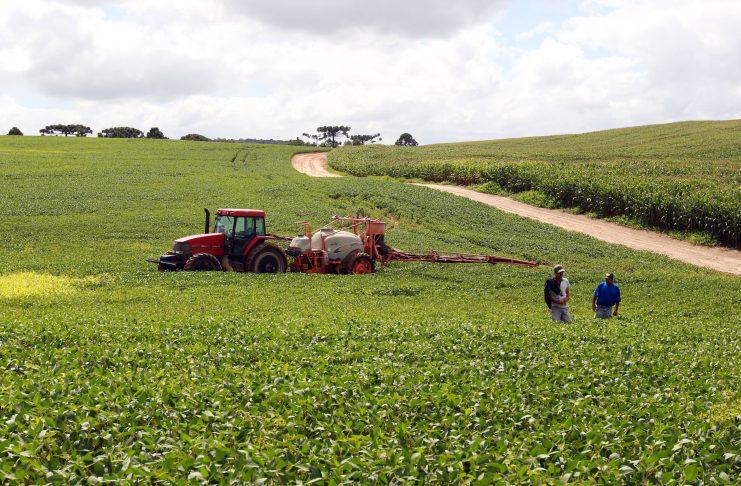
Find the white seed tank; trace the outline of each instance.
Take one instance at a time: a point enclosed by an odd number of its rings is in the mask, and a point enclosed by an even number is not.
[[[330,260],[344,259],[345,256],[354,251],[358,251],[362,252],[364,250],[362,241],[359,236],[347,231],[339,231],[329,227],[325,227],[317,231],[312,235],[311,242],[311,248],[314,250],[322,250],[322,239],[324,239],[324,247]]]
[[[292,239],[289,248],[296,249],[303,253],[309,250],[326,250],[326,256],[327,260],[343,260],[345,256],[354,251],[364,252],[362,241],[359,236],[347,231],[339,231],[330,227],[326,227],[314,232],[310,238],[305,236],[299,236]]]
[[[289,243],[289,248],[294,249],[298,249],[301,254],[311,249],[311,239],[306,236],[297,236],[291,240],[290,245]]]

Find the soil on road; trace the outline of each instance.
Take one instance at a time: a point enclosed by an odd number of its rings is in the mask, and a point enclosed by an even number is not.
[[[331,172],[327,170],[327,158],[326,153],[308,153],[304,154],[297,154],[292,157],[292,166],[298,171],[314,177],[342,177],[339,175]]]
[[[634,249],[649,251],[665,255],[671,258],[695,265],[735,275],[741,275],[741,252],[737,250],[717,247],[706,247],[675,239],[656,232],[630,228],[602,220],[558,210],[536,207],[502,196],[487,194],[456,186],[433,184],[415,184],[425,187],[446,192],[480,202],[504,211],[560,227],[567,230],[580,232],[600,240],[629,247]],[[327,170],[327,153],[313,153],[295,155],[292,160],[293,167],[297,170],[313,177],[342,177]]]

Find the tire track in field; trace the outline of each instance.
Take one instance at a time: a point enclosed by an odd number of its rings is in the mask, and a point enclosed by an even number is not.
[[[491,206],[500,210],[569,230],[586,234],[600,240],[639,250],[655,252],[697,266],[735,275],[741,275],[741,251],[728,248],[702,246],[669,237],[660,233],[644,230],[635,229],[602,220],[558,210],[536,207],[507,197],[483,193],[457,186],[424,183],[416,185],[449,193]],[[292,165],[298,171],[313,177],[342,177],[327,170],[327,154],[323,153],[295,154],[292,159]]]

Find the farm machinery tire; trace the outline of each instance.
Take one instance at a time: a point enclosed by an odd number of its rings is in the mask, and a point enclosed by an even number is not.
[[[200,253],[192,256],[187,260],[183,268],[186,271],[219,271],[223,269],[217,258],[210,254],[204,253]]]
[[[361,253],[359,250],[354,250],[345,256],[341,263],[339,267],[339,273],[344,274],[352,274],[352,264],[356,256]]]
[[[265,244],[261,244],[250,252],[245,262],[245,270],[256,273],[282,273],[286,272],[288,265],[287,257],[281,249],[271,245]]]
[[[344,266],[344,273],[351,274],[367,274],[375,272],[375,266],[373,261],[368,254],[359,252],[352,255]]]

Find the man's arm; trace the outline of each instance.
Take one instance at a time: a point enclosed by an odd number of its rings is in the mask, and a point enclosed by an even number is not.
[[[599,296],[600,284],[598,284],[595,288],[594,293],[593,291],[592,307],[593,311],[596,311],[596,303]]]
[[[570,298],[570,287],[567,287],[566,290],[565,295],[566,293],[564,300],[563,298],[562,304],[566,304],[569,302]]]
[[[618,315],[618,310],[621,300],[621,296],[619,286],[617,289],[617,299],[614,310],[613,315],[616,316]]]

